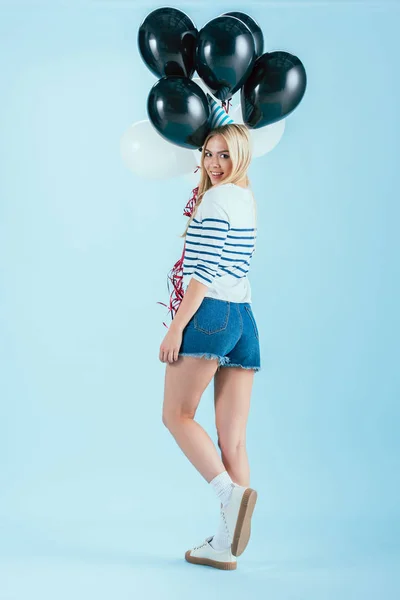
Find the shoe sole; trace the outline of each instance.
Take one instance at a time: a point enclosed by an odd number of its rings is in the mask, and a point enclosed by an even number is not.
[[[211,559],[195,557],[190,556],[190,549],[185,554],[185,559],[189,562],[194,564],[198,564],[212,567],[223,570],[234,570],[238,567],[236,562],[229,562],[215,561]]]
[[[239,556],[243,553],[247,546],[250,538],[251,530],[251,519],[257,499],[257,492],[249,487],[244,493],[241,503],[232,543],[231,546],[231,551],[234,556]]]

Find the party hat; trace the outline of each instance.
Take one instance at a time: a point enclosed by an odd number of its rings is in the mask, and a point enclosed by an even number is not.
[[[223,107],[218,104],[208,93],[207,95],[208,99],[210,108],[210,115],[209,120],[210,130],[220,126],[233,123],[235,122],[226,112]]]

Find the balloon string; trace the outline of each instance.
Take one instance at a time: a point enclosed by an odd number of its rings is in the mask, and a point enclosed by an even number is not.
[[[162,302],[156,302],[166,307],[171,316],[172,321],[177,311],[184,296],[183,283],[183,267],[186,244],[186,240],[184,243],[182,254],[178,261],[174,265],[167,276],[167,285],[168,293],[170,293],[169,306]],[[193,213],[195,207],[198,194],[198,186],[192,189],[192,194],[184,208],[183,215],[190,217]],[[199,165],[193,173],[195,173],[201,168]],[[168,327],[164,321],[163,324],[168,330]],[[172,293],[170,289],[170,282],[172,285]]]
[[[232,106],[231,102],[231,98],[230,100],[229,98],[227,104],[226,101],[222,101],[222,107],[228,115],[230,107]]]

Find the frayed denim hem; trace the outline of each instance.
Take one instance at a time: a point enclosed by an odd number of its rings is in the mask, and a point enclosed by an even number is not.
[[[230,363],[222,366],[229,367],[240,367],[247,370],[254,370],[255,372],[259,372],[261,369],[261,367],[246,367],[242,365]]]
[[[196,357],[208,359],[218,359],[219,363],[219,367],[240,367],[244,369],[250,370],[254,370],[256,372],[260,371],[262,367],[245,367],[239,364],[235,364],[231,363],[229,357],[221,357],[221,356],[209,353],[179,353],[179,356],[187,356]]]
[[[202,358],[203,357],[206,359],[218,359],[219,363],[219,367],[222,366],[227,366],[229,362],[230,359],[227,357],[222,357],[214,354],[208,353],[179,353],[179,356],[186,356],[197,357]]]

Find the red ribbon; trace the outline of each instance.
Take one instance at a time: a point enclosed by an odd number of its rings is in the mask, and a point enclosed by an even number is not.
[[[228,102],[224,101],[221,102],[222,107],[228,115],[230,107],[232,106],[231,101],[231,99],[228,99]]]
[[[182,254],[169,273],[167,277],[167,287],[170,294],[169,306],[162,302],[156,302],[166,307],[171,314],[171,319],[173,319],[177,311],[184,296],[183,283],[183,267],[186,243],[185,241]],[[194,210],[196,203],[199,188],[197,187],[192,190],[192,194],[185,207],[183,213],[184,216],[190,217]],[[164,321],[163,324],[168,330],[168,327]],[[172,284],[173,290],[170,290],[170,283]],[[200,167],[198,167],[194,172],[196,173]]]

